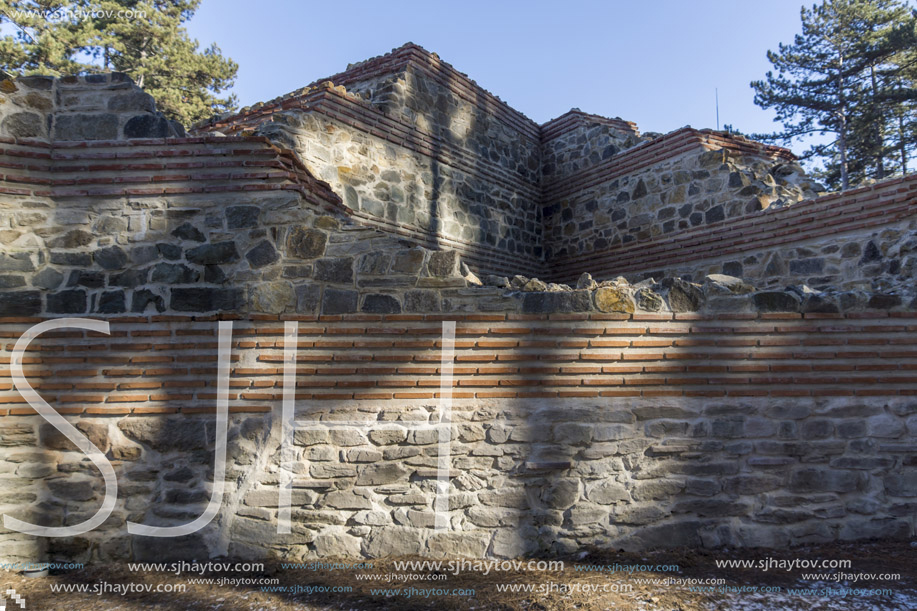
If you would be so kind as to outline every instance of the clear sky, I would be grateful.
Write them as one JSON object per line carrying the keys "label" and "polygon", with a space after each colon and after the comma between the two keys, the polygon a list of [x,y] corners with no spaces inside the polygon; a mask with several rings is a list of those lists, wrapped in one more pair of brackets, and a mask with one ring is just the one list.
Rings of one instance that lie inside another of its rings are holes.
{"label": "clear sky", "polygon": [[347,64],[382,54],[410,40],[428,49],[540,124],[575,107],[587,112],[635,121],[642,131],[668,132],[688,124],[700,128],[716,128],[715,89],[719,90],[720,125],[728,123],[745,133],[774,131],[773,114],[754,105],[750,81],[763,78],[770,66],[765,53],[799,33],[801,0],[635,0],[583,1],[437,0],[415,1],[205,0],[187,29],[204,46],[214,42],[240,65],[234,90],[243,106],[275,97],[345,69]]}

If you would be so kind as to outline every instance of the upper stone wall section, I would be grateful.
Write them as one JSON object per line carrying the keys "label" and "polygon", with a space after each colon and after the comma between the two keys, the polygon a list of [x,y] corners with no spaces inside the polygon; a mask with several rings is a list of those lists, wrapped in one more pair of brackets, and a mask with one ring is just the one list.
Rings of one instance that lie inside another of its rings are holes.
{"label": "upper stone wall section", "polygon": [[14,79],[5,74],[0,74],[0,136],[21,139],[36,139],[47,142],[72,141],[123,140],[143,138],[164,138],[185,136],[185,130],[179,123],[169,120],[157,111],[154,99],[122,72],[57,78],[42,76],[31,76]]}
{"label": "upper stone wall section", "polygon": [[541,126],[542,154],[542,166],[541,171],[543,184],[549,184],[605,162],[620,152],[633,147],[652,138],[642,137],[635,124],[618,118],[613,119],[585,113],[575,108],[567,113],[548,122]]}
{"label": "upper stone wall section", "polygon": [[[312,173],[327,182],[361,221],[409,238],[432,248],[455,248],[476,272],[508,275],[523,273],[555,278],[568,259],[679,232],[771,207],[789,205],[817,195],[818,186],[807,179],[791,152],[725,134],[684,128],[666,135],[642,134],[632,122],[589,114],[575,109],[539,127],[430,52],[410,43],[292,93],[198,125],[196,130],[230,135],[250,131],[295,150]],[[697,161],[698,156],[720,150],[726,156],[719,162]]]}
{"label": "upper stone wall section", "polygon": [[520,270],[538,274],[543,259],[540,190],[540,134],[538,126],[479,87],[434,55],[410,44],[388,55],[368,61],[293,94],[199,126],[199,131],[232,134],[251,130],[296,151],[313,174],[328,182],[360,220],[435,248],[446,247],[460,250],[471,266],[481,270],[513,274]]}
{"label": "upper stone wall section", "polygon": [[809,179],[789,151],[717,132],[683,128],[669,134],[646,141],[558,180],[546,183],[543,190],[546,257],[562,267],[570,257],[601,254],[616,247],[631,245],[730,219],[737,219],[761,210],[784,207],[816,196],[821,187]]}

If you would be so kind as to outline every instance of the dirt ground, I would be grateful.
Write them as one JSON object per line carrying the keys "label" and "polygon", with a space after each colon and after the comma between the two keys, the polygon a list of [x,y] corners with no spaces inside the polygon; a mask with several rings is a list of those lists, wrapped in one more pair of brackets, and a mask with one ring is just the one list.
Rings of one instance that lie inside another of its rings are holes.
{"label": "dirt ground", "polygon": [[[638,554],[608,551],[584,551],[574,556],[542,560],[564,560],[564,570],[492,570],[486,575],[469,569],[457,575],[452,570],[396,569],[395,560],[373,561],[373,568],[291,568],[274,561],[257,573],[219,572],[202,575],[130,571],[127,565],[88,565],[83,570],[55,570],[48,577],[28,579],[13,571],[0,572],[0,596],[12,588],[28,610],[132,610],[147,609],[308,611],[322,609],[374,609],[590,610],[595,609],[764,611],[774,609],[825,610],[829,609],[900,610],[917,608],[917,547],[904,542],[873,542],[799,547],[788,550],[679,550]],[[785,568],[788,561],[850,559],[850,566],[840,569]],[[755,568],[719,568],[716,560],[754,560]],[[678,565],[678,570],[645,571],[647,565]],[[8,593],[6,611],[22,608]],[[184,586],[185,592],[136,591],[142,589],[173,589]],[[689,581],[713,579],[725,580],[712,586]],[[668,578],[676,583],[665,584],[645,581]],[[833,574],[813,580],[811,572]],[[690,587],[708,587],[714,591],[691,591]],[[279,580],[268,586],[250,581]],[[789,588],[810,588],[808,592],[790,592]],[[245,579],[251,582],[231,584],[230,579]],[[192,583],[203,577],[212,583]],[[603,566],[605,570],[582,570]],[[119,591],[128,586],[135,591]]]}

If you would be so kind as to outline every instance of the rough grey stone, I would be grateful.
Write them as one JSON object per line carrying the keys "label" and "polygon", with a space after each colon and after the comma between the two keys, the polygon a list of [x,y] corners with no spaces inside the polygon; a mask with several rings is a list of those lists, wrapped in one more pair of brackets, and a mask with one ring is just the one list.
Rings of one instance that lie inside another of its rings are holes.
{"label": "rough grey stone", "polygon": [[556,509],[565,509],[570,507],[579,499],[579,481],[571,479],[561,479],[544,488],[541,495],[542,502],[548,507]]}
{"label": "rough grey stone", "polygon": [[362,549],[364,554],[371,558],[398,556],[414,556],[419,555],[424,551],[425,543],[422,531],[414,528],[401,526],[392,526],[375,529],[364,539]]}
{"label": "rough grey stone", "polygon": [[361,311],[369,313],[401,313],[401,305],[396,298],[390,295],[380,294],[370,294],[365,296],[362,304]]}
{"label": "rough grey stone", "polygon": [[21,112],[8,115],[2,122],[2,128],[5,133],[12,137],[27,138],[40,137],[44,135],[44,127],[42,118],[39,114],[30,112]]}
{"label": "rough grey stone", "polygon": [[256,206],[231,206],[226,209],[226,220],[228,229],[252,228],[257,226],[261,210]]}
{"label": "rough grey stone", "polygon": [[155,111],[155,102],[152,96],[145,92],[141,91],[132,91],[129,93],[119,94],[111,97],[108,101],[108,109],[114,111],[143,111],[151,113]]}
{"label": "rough grey stone", "polygon": [[360,470],[356,481],[356,485],[381,485],[394,483],[401,480],[406,479],[407,471],[400,463],[386,463],[384,464],[376,464],[370,465]]}
{"label": "rough grey stone", "polygon": [[444,251],[438,251],[431,253],[427,266],[429,275],[436,277],[451,277],[460,275],[459,265],[460,263],[460,257],[458,252],[453,250],[446,250]]}
{"label": "rough grey stone", "polygon": [[325,288],[322,299],[322,313],[328,315],[351,313],[356,312],[359,293],[353,290],[345,290],[330,288]]}
{"label": "rough grey stone", "polygon": [[292,229],[287,240],[287,251],[290,256],[307,259],[314,259],[322,256],[325,252],[327,241],[327,234],[321,231],[302,226],[297,226]]}
{"label": "rough grey stone", "polygon": [[693,312],[699,310],[703,302],[703,293],[700,288],[679,278],[665,279],[662,283],[663,286],[669,289],[668,296],[669,305],[672,311],[677,312]]}
{"label": "rough grey stone", "polygon": [[42,307],[41,293],[38,291],[4,291],[0,296],[0,315],[5,316],[28,316],[36,314],[40,312]]}
{"label": "rough grey stone", "polygon": [[[147,416],[133,416],[118,421],[118,428],[129,438],[137,441],[158,451],[189,451],[205,449],[207,445],[207,430],[203,420],[184,418],[166,418]],[[211,428],[210,437],[214,434]]]}
{"label": "rough grey stone", "polygon": [[790,490],[801,492],[835,492],[842,493],[855,491],[861,481],[859,475],[855,472],[813,468],[796,469],[791,475],[789,486]]}
{"label": "rough grey stone", "polygon": [[93,233],[79,229],[74,229],[61,236],[52,239],[47,242],[48,248],[77,248],[91,244],[94,239]]}
{"label": "rough grey stone", "polygon": [[240,258],[234,242],[230,241],[224,241],[211,244],[206,244],[187,250],[185,254],[186,258],[189,262],[201,265],[214,265],[234,262]]}
{"label": "rough grey stone", "polygon": [[438,292],[434,290],[426,290],[420,289],[418,290],[412,290],[404,292],[404,310],[407,312],[439,312],[441,309],[441,300]]}
{"label": "rough grey stone", "polygon": [[88,501],[94,498],[95,494],[90,481],[76,481],[68,479],[69,480],[52,480],[47,483],[48,487],[57,498],[70,501]]}
{"label": "rough grey stone", "polygon": [[260,283],[252,288],[251,301],[251,306],[254,311],[270,313],[281,313],[292,308],[295,302],[296,298],[292,285],[286,281],[276,281],[274,282]]}
{"label": "rough grey stone", "polygon": [[83,290],[67,290],[54,293],[47,294],[47,311],[51,313],[68,313],[72,314],[85,313],[87,309],[87,293]]}
{"label": "rough grey stone", "polygon": [[311,314],[317,314],[321,303],[321,286],[311,284],[298,286],[295,288],[296,300],[296,310],[298,313]]}
{"label": "rough grey stone", "polygon": [[917,470],[911,469],[906,469],[898,473],[894,473],[887,475],[883,478],[884,487],[887,494],[892,496],[909,497],[917,497]]}
{"label": "rough grey stone", "polygon": [[126,301],[124,291],[108,291],[104,292],[99,296],[99,300],[97,305],[95,311],[99,313],[121,313],[126,311]]}
{"label": "rough grey stone", "polygon": [[263,240],[253,248],[246,253],[246,258],[253,269],[260,268],[275,262],[280,258],[271,242],[267,240]]}
{"label": "rough grey stone", "polygon": [[63,274],[53,268],[46,267],[32,278],[32,285],[38,288],[51,289],[58,288],[63,280]]}
{"label": "rough grey stone", "polygon": [[167,263],[160,263],[153,267],[151,277],[151,282],[158,282],[166,284],[183,284],[196,282],[200,276],[199,272],[184,265]]}
{"label": "rough grey stone", "polygon": [[583,312],[592,310],[592,300],[589,291],[571,291],[573,292],[533,293],[526,293],[523,298],[522,308],[525,313]]}
{"label": "rough grey stone", "polygon": [[400,251],[395,255],[392,266],[392,271],[405,274],[413,275],[418,273],[423,265],[424,257],[424,251],[418,247],[410,250]]}
{"label": "rough grey stone", "polygon": [[131,312],[138,313],[145,313],[151,304],[156,312],[161,312],[165,311],[165,303],[162,297],[150,290],[142,289],[133,292],[131,303]]}
{"label": "rough grey stone", "polygon": [[112,140],[118,138],[118,117],[114,114],[88,114],[79,113],[75,114],[59,114],[54,117],[54,136],[56,140]]}
{"label": "rough grey stone", "polygon": [[314,276],[316,280],[341,284],[349,284],[353,282],[353,267],[354,261],[353,257],[342,257],[340,258],[330,258],[320,259],[315,262],[315,272]]}
{"label": "rough grey stone", "polygon": [[643,310],[654,312],[661,310],[664,304],[663,299],[656,293],[650,289],[646,288],[636,291],[636,299],[637,307]]}
{"label": "rough grey stone", "polygon": [[799,312],[801,302],[798,296],[790,292],[778,291],[766,291],[755,293],[752,297],[757,310],[765,312]]}
{"label": "rough grey stone", "polygon": [[181,311],[201,312],[218,311],[238,311],[244,304],[244,297],[242,289],[230,288],[226,289],[210,288],[172,288],[171,293],[170,306],[172,310]]}
{"label": "rough grey stone", "polygon": [[170,234],[181,239],[198,242],[206,242],[206,236],[198,229],[189,223],[186,222],[181,225],[172,231]]}
{"label": "rough grey stone", "polygon": [[152,114],[136,115],[127,121],[123,129],[124,137],[128,139],[143,138],[166,138],[172,135],[170,123],[165,117]]}

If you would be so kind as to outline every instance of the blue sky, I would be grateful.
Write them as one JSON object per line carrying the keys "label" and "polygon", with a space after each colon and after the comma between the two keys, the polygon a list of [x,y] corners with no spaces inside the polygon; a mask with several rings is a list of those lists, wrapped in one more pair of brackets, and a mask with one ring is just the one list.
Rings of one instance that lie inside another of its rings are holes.
{"label": "blue sky", "polygon": [[773,114],[754,105],[749,81],[762,78],[770,66],[765,53],[800,32],[800,0],[768,0],[760,3],[743,0],[668,0],[587,2],[449,1],[322,1],[262,0],[256,4],[239,0],[205,0],[187,30],[204,45],[215,42],[241,66],[234,90],[243,106],[267,100],[344,69],[347,64],[381,54],[410,40],[422,45],[537,122],[542,123],[575,107],[592,113],[635,121],[642,131],[667,132],[688,124],[698,128],[716,127],[715,90],[719,90],[720,124],[729,123],[744,132],[774,131]]}

